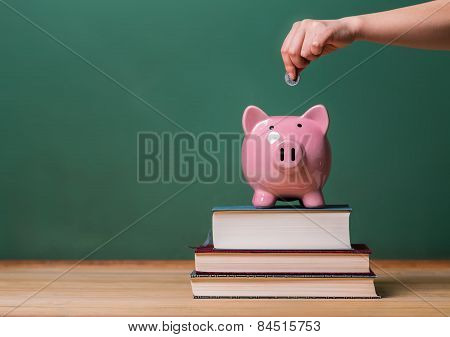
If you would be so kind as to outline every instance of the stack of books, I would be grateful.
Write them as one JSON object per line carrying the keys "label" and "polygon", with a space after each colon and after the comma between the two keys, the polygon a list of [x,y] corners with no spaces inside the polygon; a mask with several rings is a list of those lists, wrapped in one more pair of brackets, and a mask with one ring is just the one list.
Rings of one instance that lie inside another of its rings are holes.
{"label": "stack of books", "polygon": [[212,241],[195,249],[195,269],[191,275],[191,282],[194,298],[375,298],[379,298],[375,291],[374,282],[375,274],[371,271],[369,263],[370,250],[365,244],[350,244],[349,224],[351,208],[344,206],[329,206],[318,209],[301,208],[290,206],[259,209],[249,206],[238,207],[217,207],[213,209],[212,226]]}

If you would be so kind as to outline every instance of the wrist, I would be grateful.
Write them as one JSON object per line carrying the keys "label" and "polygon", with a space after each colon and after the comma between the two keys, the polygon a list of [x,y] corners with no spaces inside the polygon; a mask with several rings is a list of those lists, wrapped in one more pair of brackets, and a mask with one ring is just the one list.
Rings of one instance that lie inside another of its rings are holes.
{"label": "wrist", "polygon": [[363,20],[362,16],[351,16],[353,17],[348,17],[341,19],[341,20],[347,28],[353,38],[354,41],[363,39],[362,28],[363,24]]}

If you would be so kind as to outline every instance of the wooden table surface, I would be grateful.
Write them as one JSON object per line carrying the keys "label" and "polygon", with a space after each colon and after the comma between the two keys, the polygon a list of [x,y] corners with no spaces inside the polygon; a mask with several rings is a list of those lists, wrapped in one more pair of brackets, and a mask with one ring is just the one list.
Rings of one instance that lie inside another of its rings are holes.
{"label": "wooden table surface", "polygon": [[450,261],[373,261],[372,268],[378,276],[376,283],[377,293],[383,297],[381,300],[203,300],[193,300],[191,292],[189,274],[193,267],[193,261],[87,261],[73,268],[74,261],[0,261],[0,314],[10,316],[304,316],[448,316],[450,312]]}

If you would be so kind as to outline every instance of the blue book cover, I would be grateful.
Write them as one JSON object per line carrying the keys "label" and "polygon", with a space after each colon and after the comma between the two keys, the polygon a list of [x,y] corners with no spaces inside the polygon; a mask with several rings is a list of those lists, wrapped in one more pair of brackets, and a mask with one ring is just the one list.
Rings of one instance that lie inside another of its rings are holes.
{"label": "blue book cover", "polygon": [[240,206],[217,206],[212,208],[212,212],[225,211],[259,211],[263,212],[278,211],[295,212],[304,211],[313,212],[317,211],[318,212],[326,212],[345,211],[350,212],[353,210],[347,205],[327,205],[323,207],[319,208],[308,208],[302,207],[298,205],[294,206],[295,205],[289,205],[277,206],[270,208],[256,208],[253,206],[245,205]]}

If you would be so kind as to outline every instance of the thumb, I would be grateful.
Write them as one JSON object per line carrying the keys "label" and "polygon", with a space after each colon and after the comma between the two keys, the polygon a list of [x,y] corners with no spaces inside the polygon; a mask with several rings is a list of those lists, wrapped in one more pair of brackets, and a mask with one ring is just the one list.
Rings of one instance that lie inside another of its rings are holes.
{"label": "thumb", "polygon": [[321,55],[323,51],[325,46],[330,43],[333,33],[332,29],[326,29],[316,35],[311,45],[311,53],[316,56],[320,56]]}

